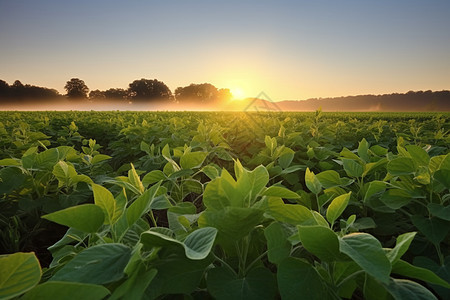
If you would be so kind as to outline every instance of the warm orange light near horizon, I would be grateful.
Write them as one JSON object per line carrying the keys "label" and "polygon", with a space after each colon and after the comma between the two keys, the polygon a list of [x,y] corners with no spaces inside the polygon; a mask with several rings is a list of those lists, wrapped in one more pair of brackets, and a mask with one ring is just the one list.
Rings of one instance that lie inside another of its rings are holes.
{"label": "warm orange light near horizon", "polygon": [[240,100],[245,98],[246,96],[244,92],[241,88],[235,87],[237,88],[231,88],[230,91],[232,95],[234,100]]}

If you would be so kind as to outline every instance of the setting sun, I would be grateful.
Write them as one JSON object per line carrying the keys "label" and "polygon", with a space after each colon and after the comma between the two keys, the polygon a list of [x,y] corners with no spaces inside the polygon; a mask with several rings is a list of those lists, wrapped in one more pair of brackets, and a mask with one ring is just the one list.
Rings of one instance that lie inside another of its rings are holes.
{"label": "setting sun", "polygon": [[240,88],[231,88],[230,91],[233,96],[233,99],[238,100],[244,99],[246,97],[242,89]]}

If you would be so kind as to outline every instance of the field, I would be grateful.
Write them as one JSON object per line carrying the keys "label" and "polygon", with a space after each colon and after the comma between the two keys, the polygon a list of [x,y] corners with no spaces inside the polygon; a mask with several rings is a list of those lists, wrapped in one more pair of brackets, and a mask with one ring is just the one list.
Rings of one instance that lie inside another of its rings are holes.
{"label": "field", "polygon": [[450,299],[450,191],[450,114],[419,113],[316,113],[133,112],[0,112],[0,254],[0,298],[11,299],[24,294],[23,299],[65,298],[76,294],[78,299],[351,299]]}

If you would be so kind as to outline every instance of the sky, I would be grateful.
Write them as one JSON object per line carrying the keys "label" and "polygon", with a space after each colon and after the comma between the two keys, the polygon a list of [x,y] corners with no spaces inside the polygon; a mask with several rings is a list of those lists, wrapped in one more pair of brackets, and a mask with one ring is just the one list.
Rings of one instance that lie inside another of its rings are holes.
{"label": "sky", "polygon": [[179,86],[208,82],[219,88],[229,88],[238,97],[254,97],[263,92],[275,101],[366,94],[380,94],[424,90],[450,90],[450,0],[401,0],[259,1],[72,1],[0,0],[0,78],[11,84],[17,79],[24,83],[53,88],[63,93],[65,82],[74,77],[84,80],[90,89],[126,88],[133,80],[142,78],[162,80],[173,91]]}

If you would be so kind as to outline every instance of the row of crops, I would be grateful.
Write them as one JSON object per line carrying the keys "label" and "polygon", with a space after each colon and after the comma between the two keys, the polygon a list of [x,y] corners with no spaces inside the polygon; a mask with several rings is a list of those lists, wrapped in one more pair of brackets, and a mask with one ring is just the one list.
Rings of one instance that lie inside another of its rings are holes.
{"label": "row of crops", "polygon": [[202,299],[450,299],[450,191],[450,126],[448,114],[354,113],[316,113],[124,112],[0,112],[0,254],[0,299]]}

